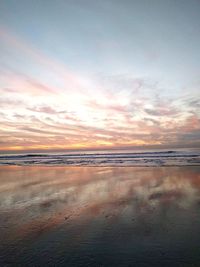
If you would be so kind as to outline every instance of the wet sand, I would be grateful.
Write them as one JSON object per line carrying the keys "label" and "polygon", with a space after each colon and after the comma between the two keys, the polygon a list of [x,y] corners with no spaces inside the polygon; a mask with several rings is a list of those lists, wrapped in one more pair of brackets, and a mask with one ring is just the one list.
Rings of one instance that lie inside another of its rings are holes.
{"label": "wet sand", "polygon": [[0,166],[0,266],[110,266],[173,266],[200,266],[200,166],[189,167],[84,167],[9,166]]}

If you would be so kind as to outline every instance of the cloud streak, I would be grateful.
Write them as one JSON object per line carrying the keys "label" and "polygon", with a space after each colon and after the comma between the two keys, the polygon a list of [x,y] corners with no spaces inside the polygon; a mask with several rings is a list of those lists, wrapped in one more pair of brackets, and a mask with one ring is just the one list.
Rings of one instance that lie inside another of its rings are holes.
{"label": "cloud streak", "polygon": [[[12,34],[8,29],[0,27],[0,36],[5,44],[21,56],[28,57],[33,67],[38,68],[44,76],[36,78],[28,72],[13,69],[6,67],[0,74],[2,79],[0,101],[1,110],[0,117],[0,129],[1,151],[54,149],[56,150],[65,149],[135,147],[145,146],[158,147],[170,147],[199,146],[200,134],[200,96],[195,93],[191,96],[179,94],[173,97],[166,94],[167,89],[160,90],[159,81],[153,81],[147,78],[121,74],[108,76],[100,74],[84,76],[71,71],[64,64],[49,57],[22,38]],[[48,72],[49,81],[45,78]]]}

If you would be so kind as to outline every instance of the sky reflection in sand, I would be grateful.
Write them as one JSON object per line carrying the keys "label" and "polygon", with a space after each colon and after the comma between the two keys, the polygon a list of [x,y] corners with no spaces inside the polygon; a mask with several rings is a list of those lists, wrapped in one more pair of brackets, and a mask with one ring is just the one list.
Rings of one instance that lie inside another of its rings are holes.
{"label": "sky reflection in sand", "polygon": [[[130,247],[144,241],[146,246],[148,242],[155,243],[156,239],[160,245],[162,241],[170,247],[169,242],[171,237],[177,245],[178,240],[182,240],[181,247],[185,247],[189,237],[193,238],[195,246],[196,235],[200,232],[200,224],[198,220],[198,210],[200,202],[200,167],[129,168],[108,167],[104,168],[92,167],[26,167],[6,166],[0,168],[0,221],[1,225],[0,232],[2,238],[1,246],[5,247],[12,243],[22,242],[40,239],[47,235],[51,238],[52,233],[57,233],[57,238],[60,243],[61,234],[69,236],[70,231],[71,236],[65,244],[67,250],[69,243],[79,246],[83,238],[95,248],[95,242],[101,240],[105,246],[112,247],[115,251],[122,250],[122,244],[125,240]],[[127,251],[128,256],[132,254]]]}

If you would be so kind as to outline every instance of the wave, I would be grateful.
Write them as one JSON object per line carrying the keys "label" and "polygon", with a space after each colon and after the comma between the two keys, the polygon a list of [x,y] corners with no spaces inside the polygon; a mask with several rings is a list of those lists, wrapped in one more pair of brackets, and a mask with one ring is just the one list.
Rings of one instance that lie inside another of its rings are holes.
{"label": "wave", "polygon": [[3,155],[0,156],[0,165],[61,165],[80,166],[84,165],[89,166],[177,166],[196,165],[200,165],[200,151],[183,151],[167,150],[169,151],[131,152],[109,152],[105,153],[97,152],[70,153],[58,153],[54,154],[50,153],[42,154],[35,153],[31,154]]}

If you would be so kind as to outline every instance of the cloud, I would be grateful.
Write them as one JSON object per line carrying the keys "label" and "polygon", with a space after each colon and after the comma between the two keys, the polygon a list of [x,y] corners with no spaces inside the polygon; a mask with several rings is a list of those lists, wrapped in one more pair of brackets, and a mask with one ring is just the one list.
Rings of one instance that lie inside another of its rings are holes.
{"label": "cloud", "polygon": [[7,97],[2,97],[1,95],[0,100],[0,106],[3,107],[7,107],[12,106],[10,107],[15,106],[19,106],[23,104],[24,104],[23,100],[19,99],[21,100],[16,99],[12,99]]}
{"label": "cloud", "polygon": [[63,111],[58,111],[53,108],[49,106],[43,106],[41,107],[36,107],[28,108],[28,110],[41,113],[54,114],[63,113]]}
{"label": "cloud", "polygon": [[148,109],[144,109],[145,112],[150,115],[155,116],[173,116],[178,114],[178,111],[169,107],[164,107],[166,108],[162,108]]}
{"label": "cloud", "polygon": [[[161,90],[158,82],[150,80],[144,77],[136,77],[129,74],[107,75],[103,74],[91,76],[87,75],[83,76],[69,70],[67,66],[49,57],[26,41],[14,35],[7,29],[0,28],[0,35],[5,43],[19,54],[19,57],[27,58],[32,64],[27,71],[6,67],[1,74],[1,90],[0,103],[1,107],[0,120],[0,138],[4,140],[1,149],[5,150],[24,149],[57,149],[113,147],[156,146],[181,146],[197,144],[199,139],[199,97],[195,95],[189,96],[188,95],[172,97],[166,94],[166,90]],[[29,70],[38,67],[38,78]]]}
{"label": "cloud", "polygon": [[[28,41],[14,34],[7,28],[0,26],[0,35],[2,42],[4,42],[9,51],[18,51],[13,56],[19,61],[21,56],[23,56],[23,61],[24,59],[26,63],[26,59],[28,58],[28,62],[31,66],[29,67],[35,68],[39,67],[41,71],[45,74],[50,75],[55,77],[55,80],[59,80],[60,90],[68,91],[68,93],[71,93],[71,90],[75,90],[80,93],[84,93],[85,86],[83,86],[86,80],[76,73],[72,72],[66,65],[61,62],[49,57],[43,52],[35,47]],[[40,87],[41,90],[51,91],[52,89],[35,80],[28,77],[28,75],[22,74],[24,76],[27,78],[27,82],[31,84],[34,88]],[[21,75],[15,68],[13,71],[19,76]],[[7,66],[6,69],[12,69]]]}
{"label": "cloud", "polygon": [[2,80],[4,80],[7,86],[6,88],[3,88],[3,93],[6,94],[6,93],[15,96],[19,93],[23,93],[25,95],[33,95],[56,94],[58,91],[58,89],[50,87],[51,86],[46,85],[39,81],[34,78],[32,78],[25,74],[18,71],[12,70],[8,70],[10,71],[6,71],[3,75],[1,75]]}
{"label": "cloud", "polygon": [[200,108],[200,99],[197,99],[189,101],[188,105],[193,108]]}

